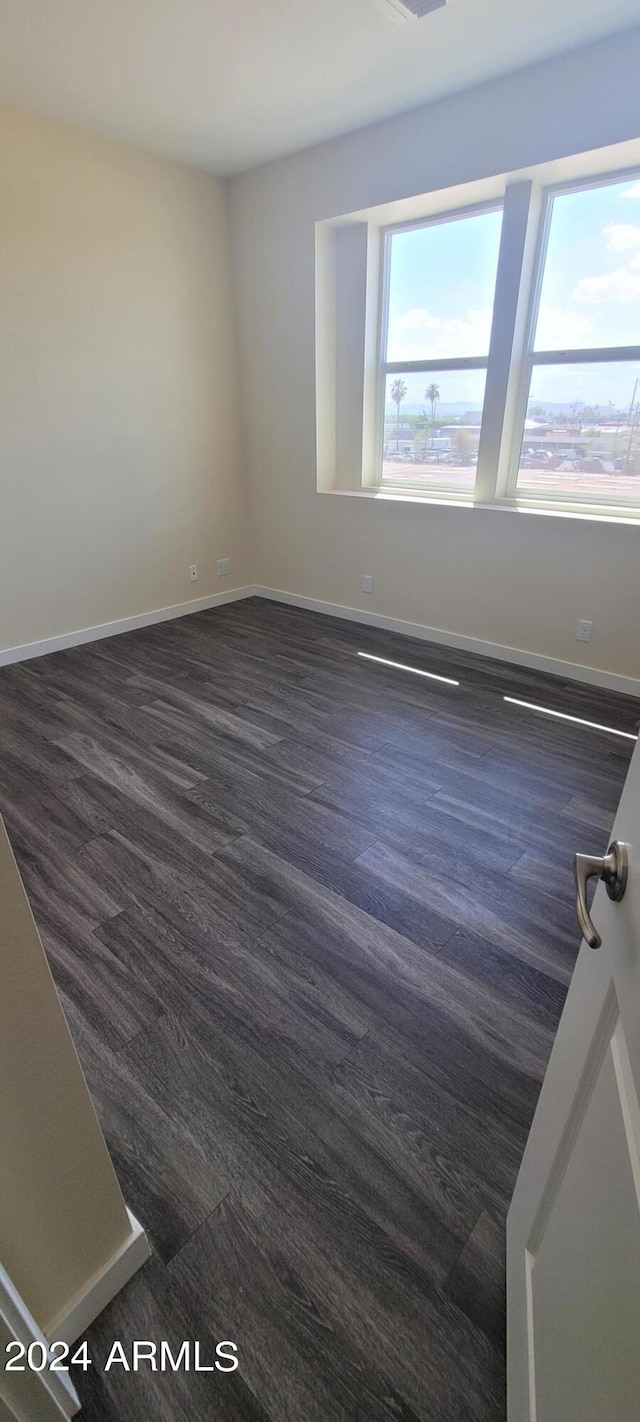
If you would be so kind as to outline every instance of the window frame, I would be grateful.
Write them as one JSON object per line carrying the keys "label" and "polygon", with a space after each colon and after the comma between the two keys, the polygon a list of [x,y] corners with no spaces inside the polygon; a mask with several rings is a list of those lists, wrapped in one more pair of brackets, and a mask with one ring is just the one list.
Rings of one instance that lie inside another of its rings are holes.
{"label": "window frame", "polygon": [[[465,489],[443,483],[404,480],[400,484],[383,477],[384,430],[386,415],[386,385],[388,375],[441,373],[450,370],[488,370],[490,350],[483,357],[455,357],[410,361],[387,361],[389,303],[392,241],[394,235],[409,231],[422,229],[497,211],[501,212],[504,220],[504,195],[482,201],[464,205],[427,216],[384,226],[380,232],[382,244],[381,277],[381,291],[379,305],[378,370],[376,406],[376,475],[375,484],[381,491],[451,500],[469,505],[474,500],[475,484]],[[499,251],[493,302],[494,306],[500,257]],[[482,421],[478,431],[481,437]]]}
{"label": "window frame", "polygon": [[572,491],[569,500],[559,492],[518,488],[521,454],[534,370],[538,366],[621,363],[640,362],[640,344],[629,346],[548,349],[536,351],[534,345],[542,292],[554,202],[556,198],[573,192],[586,191],[640,179],[640,167],[635,167],[592,175],[545,186],[543,191],[533,275],[530,287],[524,347],[520,355],[521,362],[513,424],[513,441],[508,460],[503,502],[511,506],[558,511],[640,514],[640,479],[637,499],[630,504],[619,497]]}
{"label": "window frame", "polygon": [[[549,184],[525,173],[505,176],[502,192],[484,200],[464,203],[412,219],[378,226],[381,248],[378,292],[377,371],[375,394],[375,466],[363,484],[365,491],[430,501],[521,511],[640,520],[640,477],[637,499],[625,503],[619,494],[610,496],[573,492],[567,497],[556,491],[518,489],[517,481],[532,380],[535,366],[640,362],[640,345],[535,351],[533,347],[540,304],[554,199],[564,194],[640,180],[640,164],[635,164]],[[437,225],[492,211],[502,211],[502,225],[493,302],[493,315],[488,356],[387,362],[391,243],[394,234]],[[384,429],[386,413],[386,384],[388,375],[440,373],[453,370],[483,369],[486,373],[482,419],[479,429],[479,449],[473,485],[465,489],[445,484],[403,479],[401,484],[383,476]],[[516,190],[526,186],[525,215],[518,216]],[[496,318],[497,302],[502,299],[501,288],[507,290],[506,310]],[[515,270],[518,292],[513,292]]]}

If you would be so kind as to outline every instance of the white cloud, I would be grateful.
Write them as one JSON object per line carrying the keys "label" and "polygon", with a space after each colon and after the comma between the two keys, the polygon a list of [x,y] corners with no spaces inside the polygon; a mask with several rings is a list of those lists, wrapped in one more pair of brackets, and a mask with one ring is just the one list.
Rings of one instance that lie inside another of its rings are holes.
{"label": "white cloud", "polygon": [[423,308],[412,308],[398,316],[390,323],[388,345],[388,360],[434,359],[461,356],[483,355],[488,351],[492,317],[492,307],[480,309],[469,309],[463,317],[442,318]]}
{"label": "white cloud", "polygon": [[620,195],[626,200],[640,200],[640,181],[636,181],[633,185],[626,193]]}
{"label": "white cloud", "polygon": [[592,320],[582,313],[567,308],[546,306],[540,310],[536,334],[536,347],[541,350],[554,350],[566,348],[580,348],[588,343],[588,337],[593,333],[594,325]]}
{"label": "white cloud", "polygon": [[635,258],[627,266],[599,276],[585,278],[580,281],[573,292],[573,299],[588,304],[598,304],[606,301],[623,303],[640,300],[640,273],[633,270],[638,264]]}
{"label": "white cloud", "polygon": [[618,252],[633,250],[640,247],[640,226],[629,224],[612,224],[604,228],[604,233],[607,238],[607,245],[609,249]]}

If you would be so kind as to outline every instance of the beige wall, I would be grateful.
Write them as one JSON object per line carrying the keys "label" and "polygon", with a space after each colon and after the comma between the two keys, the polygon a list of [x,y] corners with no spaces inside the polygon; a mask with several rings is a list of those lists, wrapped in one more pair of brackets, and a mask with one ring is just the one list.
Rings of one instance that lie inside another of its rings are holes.
{"label": "beige wall", "polygon": [[[0,109],[0,650],[225,591],[249,581],[246,517],[239,453],[234,323],[230,286],[226,199],[223,185],[206,174],[9,109]],[[223,555],[232,559],[231,577],[217,578],[214,561]],[[187,566],[199,564],[199,582],[188,582]]]}
{"label": "beige wall", "polygon": [[0,1141],[0,1260],[42,1330],[61,1314],[130,1235],[129,1219],[74,1049],[4,827],[0,819]]}
{"label": "beige wall", "polygon": [[[255,583],[420,624],[458,634],[635,678],[640,677],[640,527],[498,511],[469,510],[317,493],[315,459],[315,221],[457,184],[471,182],[639,137],[637,77],[640,60],[639,29],[242,175],[229,184],[240,335],[243,416],[253,532],[253,571]],[[576,627],[579,616],[596,622],[592,644],[576,644]],[[374,575],[374,596],[361,592],[364,572]]]}

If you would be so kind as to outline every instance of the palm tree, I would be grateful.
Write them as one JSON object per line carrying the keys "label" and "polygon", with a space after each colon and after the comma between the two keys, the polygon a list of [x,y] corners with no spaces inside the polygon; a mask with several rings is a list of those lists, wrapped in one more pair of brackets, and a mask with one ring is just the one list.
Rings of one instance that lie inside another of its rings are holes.
{"label": "palm tree", "polygon": [[399,454],[400,422],[400,407],[407,394],[407,387],[402,379],[396,378],[393,383],[391,389],[391,399],[397,404],[397,454]]}
{"label": "palm tree", "polygon": [[433,381],[427,388],[425,392],[425,398],[430,402],[431,408],[431,435],[433,441],[433,428],[435,417],[435,408],[440,396],[440,390],[438,385]]}

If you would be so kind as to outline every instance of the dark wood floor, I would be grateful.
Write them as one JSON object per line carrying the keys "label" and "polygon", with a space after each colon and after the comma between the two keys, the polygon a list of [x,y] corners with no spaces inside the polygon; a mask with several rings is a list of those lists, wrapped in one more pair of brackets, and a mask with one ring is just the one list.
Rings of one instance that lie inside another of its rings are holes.
{"label": "dark wood floor", "polygon": [[[0,803],[127,1201],[151,1234],[155,1257],[92,1328],[88,1341],[97,1360],[114,1339],[188,1339],[236,1341],[241,1367],[232,1375],[90,1372],[77,1378],[88,1419],[278,1422],[476,1422],[504,1417],[504,1217],[577,950],[571,871],[573,851],[603,851],[634,743],[506,706],[504,692],[629,730],[638,726],[637,701],[255,599],[6,669],[0,673]],[[459,678],[460,687],[442,685],[361,660],[358,649]]]}

